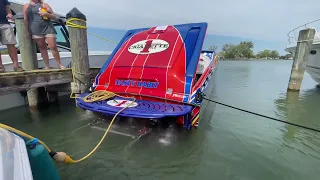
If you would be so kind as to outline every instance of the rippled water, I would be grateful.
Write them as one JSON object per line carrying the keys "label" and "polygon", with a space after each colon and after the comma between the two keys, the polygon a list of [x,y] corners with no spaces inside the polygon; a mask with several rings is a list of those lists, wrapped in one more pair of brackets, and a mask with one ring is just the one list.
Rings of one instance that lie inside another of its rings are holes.
{"label": "rippled water", "polygon": [[[218,179],[275,180],[319,180],[320,154],[320,134],[299,128],[266,119],[218,105],[206,101],[199,128],[188,132],[171,129],[161,133],[151,133],[135,141],[130,137],[110,133],[94,155],[80,164],[64,165],[58,165],[62,179],[139,179],[143,180],[158,179],[188,180],[195,179]],[[320,97],[320,89],[315,88],[315,83],[306,73],[302,86],[301,92],[287,94],[286,92],[292,61],[221,61],[212,81],[213,85],[212,91],[208,93],[207,97],[234,106],[311,127],[320,129],[320,113],[319,109]],[[102,123],[93,128],[84,126],[96,118],[91,114],[75,107],[74,100],[61,100],[59,106],[42,107],[39,111],[30,111],[24,107],[15,108],[1,112],[0,122],[10,125],[27,132],[43,140],[53,149],[67,152],[74,158],[83,156],[93,148],[103,134],[103,129],[107,125]]]}

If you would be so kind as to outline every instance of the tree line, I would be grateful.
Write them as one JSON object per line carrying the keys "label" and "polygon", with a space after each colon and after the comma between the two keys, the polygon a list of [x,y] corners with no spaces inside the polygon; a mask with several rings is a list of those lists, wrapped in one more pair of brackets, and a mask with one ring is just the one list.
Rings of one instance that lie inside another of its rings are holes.
{"label": "tree line", "polygon": [[[256,54],[253,53],[254,43],[251,41],[243,41],[238,44],[234,45],[235,44],[226,44],[222,46],[222,48],[221,52],[219,52],[220,59],[288,59],[292,57],[291,54],[287,54],[283,56],[280,56],[279,52],[275,50],[265,50],[261,51]],[[209,47],[209,51],[210,50],[216,51],[218,48],[218,46],[214,46],[214,45]]]}

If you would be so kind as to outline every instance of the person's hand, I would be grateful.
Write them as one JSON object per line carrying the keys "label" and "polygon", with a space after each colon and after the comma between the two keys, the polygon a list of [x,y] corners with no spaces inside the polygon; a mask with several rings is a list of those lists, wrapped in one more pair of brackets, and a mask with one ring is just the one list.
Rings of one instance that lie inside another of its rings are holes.
{"label": "person's hand", "polygon": [[8,14],[6,17],[11,20],[13,21],[13,15],[12,14]]}
{"label": "person's hand", "polygon": [[45,12],[40,11],[38,12],[40,16],[47,16],[48,14],[49,13]]}

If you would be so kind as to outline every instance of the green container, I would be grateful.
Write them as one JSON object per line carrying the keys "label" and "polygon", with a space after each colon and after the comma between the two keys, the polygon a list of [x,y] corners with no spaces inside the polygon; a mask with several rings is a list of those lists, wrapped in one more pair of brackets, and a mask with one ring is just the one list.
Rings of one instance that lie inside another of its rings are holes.
{"label": "green container", "polygon": [[60,177],[56,167],[53,161],[45,147],[41,144],[37,143],[37,141],[32,140],[28,142],[27,143],[27,150],[31,167],[34,180],[60,180]]}

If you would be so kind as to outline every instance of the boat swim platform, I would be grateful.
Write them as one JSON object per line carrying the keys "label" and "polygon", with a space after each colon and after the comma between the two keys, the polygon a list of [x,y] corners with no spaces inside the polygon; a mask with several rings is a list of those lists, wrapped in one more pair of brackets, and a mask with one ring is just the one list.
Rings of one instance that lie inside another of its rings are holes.
{"label": "boat swim platform", "polygon": [[[0,73],[0,94],[11,92],[18,91],[26,90],[31,88],[46,87],[49,89],[52,89],[52,91],[69,92],[71,91],[70,83],[73,81],[72,68],[67,68],[65,69],[52,69],[46,70],[40,69],[28,71],[20,72],[10,72]],[[98,73],[101,68],[90,68],[89,73],[90,79],[93,80]]]}
{"label": "boat swim platform", "polygon": [[77,103],[78,106],[84,109],[93,111],[94,112],[98,112],[103,114],[116,115],[120,109],[126,106],[126,104],[133,103],[133,104],[119,114],[119,116],[129,117],[134,118],[158,119],[171,116],[172,117],[180,116],[188,114],[193,109],[191,105],[180,104],[161,102],[151,101],[136,99],[135,102],[130,101],[128,98],[118,97],[106,100],[93,102],[91,103],[87,103],[82,99],[90,93],[84,93],[79,96]]}

